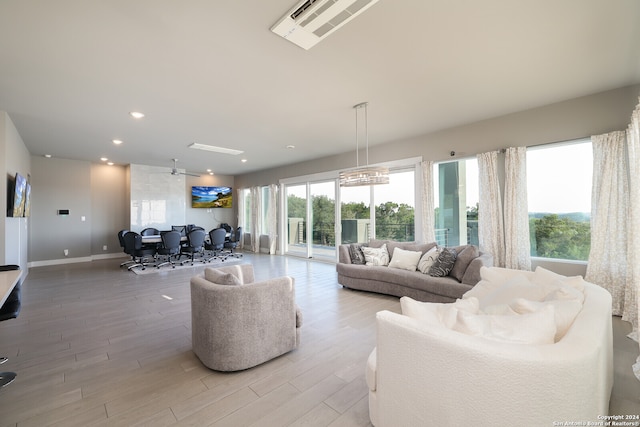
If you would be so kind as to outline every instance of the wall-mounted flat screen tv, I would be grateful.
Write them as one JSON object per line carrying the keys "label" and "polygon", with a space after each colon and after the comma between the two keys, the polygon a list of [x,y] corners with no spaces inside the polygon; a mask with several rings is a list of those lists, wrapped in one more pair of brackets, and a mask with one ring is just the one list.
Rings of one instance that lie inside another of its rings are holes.
{"label": "wall-mounted flat screen tv", "polygon": [[8,192],[8,207],[7,214],[11,217],[20,217],[24,216],[25,208],[27,179],[18,173],[16,173],[14,183],[12,190]]}
{"label": "wall-mounted flat screen tv", "polygon": [[232,208],[232,188],[223,186],[192,186],[192,208]]}

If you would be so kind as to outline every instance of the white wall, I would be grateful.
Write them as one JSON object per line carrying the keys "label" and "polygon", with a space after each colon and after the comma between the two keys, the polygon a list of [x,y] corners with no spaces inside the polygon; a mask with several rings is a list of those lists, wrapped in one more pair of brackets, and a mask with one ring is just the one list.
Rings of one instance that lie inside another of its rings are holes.
{"label": "white wall", "polygon": [[0,264],[19,264],[23,270],[27,269],[29,243],[29,218],[20,218],[6,217],[7,210],[7,188],[9,180],[13,180],[17,172],[29,179],[31,172],[31,164],[29,152],[8,114],[0,110],[0,153],[4,159],[0,164],[0,176],[6,177],[0,186],[0,206],[2,206],[2,214],[6,218],[0,224]]}

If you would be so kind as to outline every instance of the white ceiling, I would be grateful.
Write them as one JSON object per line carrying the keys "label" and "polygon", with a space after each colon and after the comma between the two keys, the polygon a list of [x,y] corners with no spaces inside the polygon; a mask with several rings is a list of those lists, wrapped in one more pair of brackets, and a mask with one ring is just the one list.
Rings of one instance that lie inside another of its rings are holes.
{"label": "white ceiling", "polygon": [[[271,32],[270,27],[295,4],[295,0],[91,0],[1,0],[0,5],[0,110],[8,111],[31,154],[95,161],[104,155],[118,164],[132,163],[171,167],[171,158],[180,158],[179,167],[200,173],[209,168],[220,174],[237,174],[354,150],[355,146],[353,105],[368,100],[370,145],[379,144],[640,82],[640,0],[382,0],[307,52]],[[244,150],[241,156],[210,153],[186,148],[194,142]],[[147,115],[138,122],[127,116],[134,109]],[[117,137],[125,143],[115,147],[110,141]]]}

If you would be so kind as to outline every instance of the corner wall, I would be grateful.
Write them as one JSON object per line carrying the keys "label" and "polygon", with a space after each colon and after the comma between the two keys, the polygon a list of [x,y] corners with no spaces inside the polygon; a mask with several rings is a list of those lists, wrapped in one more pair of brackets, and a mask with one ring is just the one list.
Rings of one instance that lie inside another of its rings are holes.
{"label": "corner wall", "polygon": [[8,180],[14,178],[17,172],[29,179],[31,172],[31,166],[30,155],[22,139],[9,116],[6,112],[0,110],[0,155],[5,160],[0,162],[0,174],[4,179],[0,186],[0,203],[4,220],[0,222],[0,264],[19,264],[22,270],[27,270],[29,243],[29,218],[14,218],[6,216],[7,208],[7,190]]}

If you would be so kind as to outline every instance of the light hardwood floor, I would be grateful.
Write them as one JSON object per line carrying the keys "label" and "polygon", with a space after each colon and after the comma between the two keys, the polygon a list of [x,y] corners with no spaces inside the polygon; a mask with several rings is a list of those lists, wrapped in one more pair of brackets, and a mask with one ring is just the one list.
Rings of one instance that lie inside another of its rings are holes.
{"label": "light hardwood floor", "polygon": [[[245,254],[245,262],[254,263],[257,280],[287,274],[296,278],[296,297],[304,316],[301,347],[294,351],[250,370],[234,373],[219,373],[204,368],[191,351],[189,278],[204,267],[137,276],[118,267],[120,260],[104,260],[84,263],[32,268],[23,286],[23,308],[18,319],[0,323],[0,352],[11,359],[0,368],[19,373],[16,381],[0,391],[0,427],[9,426],[205,425],[226,426],[369,426],[367,395],[364,373],[366,358],[375,345],[375,312],[382,310],[400,311],[398,298],[347,290],[337,284],[334,265],[289,257]],[[630,363],[638,354],[638,344],[624,337],[629,325],[614,317],[614,346],[616,382],[611,403],[612,414],[640,412],[640,384],[631,373]]]}

